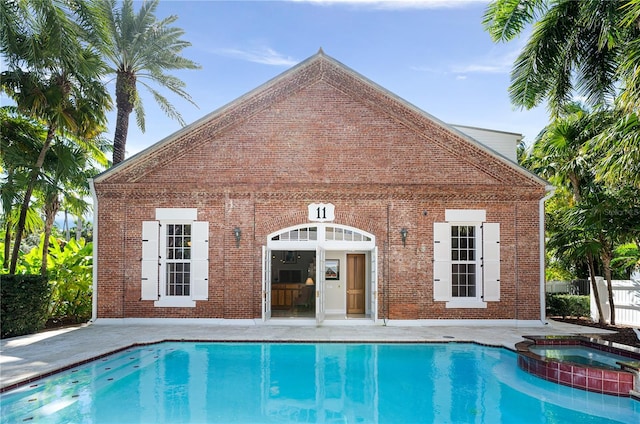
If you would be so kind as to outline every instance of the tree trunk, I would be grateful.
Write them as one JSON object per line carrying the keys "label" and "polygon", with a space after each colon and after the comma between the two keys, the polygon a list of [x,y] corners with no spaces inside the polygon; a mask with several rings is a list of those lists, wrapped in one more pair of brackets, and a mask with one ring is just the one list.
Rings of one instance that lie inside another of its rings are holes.
{"label": "tree trunk", "polygon": [[126,151],[126,144],[128,132],[129,118],[133,108],[136,98],[136,78],[135,74],[124,72],[117,72],[116,93],[117,117],[114,137],[113,158],[113,166],[124,160]]}
{"label": "tree trunk", "polygon": [[[13,205],[11,201],[7,201],[9,202],[3,203],[3,211],[5,219],[5,233],[4,242],[3,269],[7,269],[9,265],[11,250],[11,233],[13,224],[12,219],[12,213]],[[4,169],[7,173],[6,183],[5,187],[11,187],[14,183],[14,169]]]}
{"label": "tree trunk", "polygon": [[606,324],[603,314],[600,299],[599,293],[595,277],[595,268],[593,255],[590,253],[587,254],[587,259],[589,270],[591,283],[592,287],[592,291],[594,295],[598,313],[598,320],[600,324]]}
{"label": "tree trunk", "polygon": [[60,205],[59,199],[57,193],[49,199],[47,199],[47,203],[45,206],[45,227],[42,251],[41,271],[41,275],[46,276],[47,272],[48,254],[50,245],[49,240],[51,235],[55,217],[59,209]]}
{"label": "tree trunk", "polygon": [[64,214],[65,218],[64,222],[65,240],[68,241],[70,240],[70,231],[68,217],[68,211],[69,210],[65,209]]}
{"label": "tree trunk", "polygon": [[608,298],[609,302],[610,314],[610,324],[615,326],[615,307],[614,303],[612,281],[611,265],[612,254],[608,248],[605,248],[601,254],[601,258],[603,265],[605,278],[607,282]]}
{"label": "tree trunk", "polygon": [[11,223],[7,215],[6,219],[5,228],[4,249],[4,253],[3,268],[8,268],[11,250],[10,251],[11,235]]}
{"label": "tree trunk", "polygon": [[31,172],[28,184],[21,207],[19,218],[16,227],[16,231],[10,266],[9,270],[9,274],[15,274],[20,248],[23,233],[26,221],[27,213],[33,191],[45,159],[46,154],[50,147],[56,130],[56,125],[52,123],[49,127],[46,138],[37,160]]}
{"label": "tree trunk", "polygon": [[573,196],[576,203],[580,202],[582,197],[580,191],[581,185],[580,187],[580,182],[579,177],[574,173],[572,172],[568,174],[568,175],[573,191]]}
{"label": "tree trunk", "polygon": [[82,216],[78,216],[77,220],[75,236],[76,241],[80,241],[80,240],[82,236],[83,224],[83,220]]}

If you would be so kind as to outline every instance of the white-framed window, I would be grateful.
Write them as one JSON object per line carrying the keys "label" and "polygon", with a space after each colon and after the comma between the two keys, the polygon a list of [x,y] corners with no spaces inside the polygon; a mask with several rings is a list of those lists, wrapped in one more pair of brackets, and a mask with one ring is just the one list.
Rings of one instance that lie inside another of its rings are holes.
{"label": "white-framed window", "polygon": [[158,208],[156,212],[156,221],[143,221],[142,244],[141,300],[155,300],[155,306],[164,307],[194,307],[196,300],[208,300],[208,222],[196,221],[197,210],[189,208]]}
{"label": "white-framed window", "polygon": [[452,298],[477,298],[477,278],[478,258],[476,246],[477,246],[476,238],[478,233],[476,225],[451,225],[451,280]]}
{"label": "white-framed window", "polygon": [[447,301],[447,308],[485,308],[487,302],[500,300],[500,224],[484,222],[486,214],[484,210],[447,210],[446,217],[457,221],[434,223],[434,240],[433,285],[435,301]]}
{"label": "white-framed window", "polygon": [[165,252],[166,259],[164,263],[165,288],[164,289],[165,296],[190,296],[191,282],[191,223],[167,223],[165,226],[164,246],[161,245],[161,250]]}

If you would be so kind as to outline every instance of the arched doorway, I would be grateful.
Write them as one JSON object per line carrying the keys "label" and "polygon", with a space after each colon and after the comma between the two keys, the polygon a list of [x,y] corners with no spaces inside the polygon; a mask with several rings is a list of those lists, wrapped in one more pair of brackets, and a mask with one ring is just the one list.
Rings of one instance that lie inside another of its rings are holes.
{"label": "arched doorway", "polygon": [[266,244],[263,248],[263,283],[262,316],[264,320],[279,318],[289,318],[314,319],[319,323],[327,319],[363,318],[369,320],[377,321],[377,250],[374,235],[353,227],[331,223],[311,223],[286,228],[268,235]]}

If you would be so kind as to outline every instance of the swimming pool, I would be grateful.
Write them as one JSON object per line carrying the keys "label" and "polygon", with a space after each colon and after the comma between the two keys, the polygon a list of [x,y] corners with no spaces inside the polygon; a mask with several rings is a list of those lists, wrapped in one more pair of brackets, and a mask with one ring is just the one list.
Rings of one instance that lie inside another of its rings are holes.
{"label": "swimming pool", "polygon": [[546,382],[523,371],[517,367],[517,354],[509,350],[464,343],[423,344],[261,343],[217,343],[165,342],[132,348],[5,393],[0,397],[2,423],[45,422],[49,423],[224,422],[356,422],[406,423],[429,422],[524,423],[569,422],[593,423],[640,422],[640,401],[592,393]]}

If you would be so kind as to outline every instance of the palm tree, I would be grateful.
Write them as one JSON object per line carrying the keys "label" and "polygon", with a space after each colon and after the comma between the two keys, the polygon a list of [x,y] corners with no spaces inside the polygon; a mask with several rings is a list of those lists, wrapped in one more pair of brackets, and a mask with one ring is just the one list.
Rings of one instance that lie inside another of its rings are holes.
{"label": "palm tree", "polygon": [[[13,107],[5,106],[0,109],[0,125],[2,129],[0,133],[0,172],[2,172],[2,182],[0,186],[0,201],[2,205],[2,224],[5,230],[3,260],[2,268],[8,268],[11,255],[11,241],[19,215],[19,207],[28,179],[28,172],[33,162],[32,157],[26,152],[32,152],[37,148],[39,140],[43,140],[46,134],[46,129],[34,122],[22,116],[16,114]],[[30,206],[25,222],[25,230],[30,233],[43,226],[38,213],[34,208]]]}
{"label": "palm tree", "polygon": [[572,212],[582,227],[592,234],[596,245],[598,254],[603,266],[604,276],[607,282],[608,296],[610,311],[610,323],[615,326],[615,310],[612,281],[612,261],[614,257],[616,246],[632,240],[634,221],[636,227],[638,219],[631,217],[624,213],[619,213],[626,210],[619,208],[638,202],[635,198],[630,199],[626,188],[609,189],[604,186],[600,186],[588,194],[580,204],[576,205]]}
{"label": "palm tree", "polygon": [[572,260],[578,262],[586,258],[592,290],[595,299],[600,323],[606,324],[603,312],[596,280],[596,258],[600,250],[600,246],[596,237],[591,230],[593,228],[586,227],[581,214],[577,213],[575,208],[566,204],[554,212],[553,221],[557,224],[558,228],[552,229],[547,245],[549,249],[553,250],[557,256]]}
{"label": "palm tree", "polygon": [[[602,196],[603,187],[595,181],[594,164],[596,159],[589,149],[589,142],[606,128],[614,118],[606,111],[590,112],[578,104],[572,103],[563,107],[562,116],[557,118],[544,129],[536,140],[527,163],[530,169],[564,189],[557,192],[556,196],[571,196],[557,204],[554,213],[547,221],[552,232],[549,247],[555,250],[556,255],[564,255],[576,261],[586,258],[591,280],[592,290],[598,304],[599,315],[603,324],[603,315],[600,307],[595,277],[595,267],[598,256],[602,261],[606,276],[610,282],[610,261],[612,257],[612,244],[615,240],[608,236],[603,229],[606,223],[601,214],[597,213],[596,192]],[[615,317],[612,295],[610,302],[613,322]],[[617,232],[616,237],[620,237],[621,232]]]}
{"label": "palm tree", "polygon": [[612,115],[604,111],[591,112],[581,105],[576,103],[572,103],[563,107],[561,116],[553,120],[540,134],[534,143],[532,153],[527,162],[529,169],[550,180],[557,185],[565,186],[571,191],[574,202],[578,203],[594,178],[593,161],[588,148],[588,143],[605,129],[613,119]]}
{"label": "palm tree", "polygon": [[103,62],[93,49],[82,42],[87,32],[66,14],[68,10],[84,10],[80,7],[66,8],[71,3],[41,0],[22,1],[3,0],[0,4],[0,39],[2,43],[1,52],[7,60],[7,70],[2,73],[1,90],[16,102],[18,111],[39,121],[47,128],[43,145],[35,162],[31,167],[17,223],[9,273],[15,273],[21,242],[30,201],[48,150],[56,141],[56,136],[69,132],[77,134],[88,140],[102,132],[106,124],[105,112],[110,106],[110,99],[99,78],[104,72]]}
{"label": "palm tree", "polygon": [[572,0],[494,0],[488,5],[482,23],[495,41],[508,41],[520,34],[529,24],[533,23],[533,31],[527,43],[515,62],[509,90],[512,102],[519,107],[532,108],[546,99],[552,112],[557,113],[578,94],[583,95],[591,106],[611,105],[617,94],[617,86],[621,80],[620,68],[629,42],[638,38],[639,31],[637,27],[623,23],[630,13],[626,5],[629,1],[589,0],[576,1]]}
{"label": "palm tree", "polygon": [[169,117],[178,121],[182,125],[186,124],[180,114],[163,95],[143,80],[148,80],[165,88],[194,104],[191,98],[185,90],[185,83],[176,77],[166,74],[165,70],[200,69],[199,65],[181,55],[182,50],[192,44],[181,39],[184,33],[182,29],[170,26],[178,19],[176,15],[158,21],[155,15],[159,0],[144,2],[136,15],[133,9],[133,0],[122,1],[122,7],[117,9],[118,2],[114,0],[101,0],[102,12],[107,24],[107,37],[100,46],[103,55],[109,65],[109,72],[116,75],[116,95],[117,117],[114,138],[113,161],[114,165],[124,160],[130,113],[135,110],[137,123],[141,130],[145,131],[145,117],[142,103],[138,93],[138,82],[150,91],[159,105]]}
{"label": "palm tree", "polygon": [[88,178],[100,172],[95,166],[96,162],[106,166],[107,160],[105,153],[92,144],[90,149],[83,148],[84,143],[79,142],[70,138],[54,144],[49,151],[43,167],[40,191],[44,206],[45,223],[42,254],[41,272],[44,276],[47,271],[47,261],[49,250],[49,242],[55,218],[60,209],[62,203],[65,199],[67,203],[73,202],[78,205],[85,204],[85,209],[89,206],[82,198],[89,195]]}
{"label": "palm tree", "polygon": [[[531,157],[526,162],[532,169],[573,192],[566,211],[567,221],[557,229],[552,239],[580,247],[572,250],[587,258],[595,294],[595,259],[600,257],[609,285],[609,295],[613,324],[615,320],[611,283],[611,263],[614,246],[634,232],[629,219],[617,219],[618,215],[604,219],[603,212],[609,210],[622,210],[621,203],[640,196],[640,128],[638,117],[640,101],[640,69],[637,65],[640,60],[640,0],[611,1],[607,0],[493,0],[486,9],[483,23],[495,41],[508,41],[521,34],[529,24],[533,24],[531,36],[514,64],[509,90],[513,104],[526,108],[534,107],[546,100],[555,119],[536,143]],[[595,111],[571,110],[573,97],[581,94]],[[556,246],[560,254],[569,247]],[[602,186],[604,180],[610,187]]]}
{"label": "palm tree", "polygon": [[640,43],[640,0],[581,0],[494,0],[486,7],[483,24],[495,41],[510,41],[533,23],[533,31],[526,45],[515,62],[509,90],[513,104],[525,108],[531,108],[547,100],[554,117],[561,115],[563,107],[577,94],[583,94],[590,106],[607,110],[614,108],[617,120],[592,146],[600,155],[597,176],[613,187],[632,183],[640,190],[640,126],[638,116],[640,112]]}

